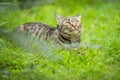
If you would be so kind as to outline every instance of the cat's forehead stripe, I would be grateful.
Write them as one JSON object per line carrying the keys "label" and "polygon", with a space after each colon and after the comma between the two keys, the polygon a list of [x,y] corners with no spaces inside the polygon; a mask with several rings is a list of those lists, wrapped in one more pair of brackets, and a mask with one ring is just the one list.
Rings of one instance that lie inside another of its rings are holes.
{"label": "cat's forehead stripe", "polygon": [[65,20],[70,20],[68,21],[72,20],[77,18],[76,17],[66,17]]}

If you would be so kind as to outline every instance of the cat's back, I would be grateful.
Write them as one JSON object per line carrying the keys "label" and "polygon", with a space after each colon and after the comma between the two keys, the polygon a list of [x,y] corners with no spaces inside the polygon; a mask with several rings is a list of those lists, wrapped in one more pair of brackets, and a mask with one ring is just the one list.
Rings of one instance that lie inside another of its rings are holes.
{"label": "cat's back", "polygon": [[45,24],[38,22],[28,22],[30,23],[26,23],[17,27],[12,31],[15,32],[21,32],[19,33],[24,32],[30,34],[42,39],[47,39],[48,36],[52,36],[50,35],[54,32],[55,28],[53,27],[51,27]]}
{"label": "cat's back", "polygon": [[35,33],[33,32],[43,29],[41,28],[46,29],[54,30],[54,28],[42,23],[38,22],[28,22],[30,23],[26,23],[19,26],[14,29],[13,32],[25,32],[32,33],[30,32]]}

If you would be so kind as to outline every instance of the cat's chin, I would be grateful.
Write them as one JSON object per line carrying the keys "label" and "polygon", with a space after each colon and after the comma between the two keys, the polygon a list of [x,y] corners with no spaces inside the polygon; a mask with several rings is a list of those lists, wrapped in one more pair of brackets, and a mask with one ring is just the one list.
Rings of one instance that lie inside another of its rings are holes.
{"label": "cat's chin", "polygon": [[73,32],[69,32],[70,35],[75,35],[79,34],[79,31],[75,31]]}

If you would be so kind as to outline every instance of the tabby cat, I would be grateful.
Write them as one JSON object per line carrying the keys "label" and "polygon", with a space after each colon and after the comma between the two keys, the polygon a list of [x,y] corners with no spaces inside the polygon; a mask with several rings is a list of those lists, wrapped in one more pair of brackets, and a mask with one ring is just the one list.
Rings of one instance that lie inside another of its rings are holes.
{"label": "tabby cat", "polygon": [[80,16],[79,14],[75,16],[69,17],[63,17],[58,14],[55,14],[56,19],[57,23],[57,27],[55,28],[56,27],[51,27],[47,25],[37,22],[34,22],[26,23],[14,29],[13,32],[24,32],[33,36],[34,36],[40,40],[49,40],[56,44],[56,43],[59,44],[70,44],[75,43],[80,44],[81,25]]}

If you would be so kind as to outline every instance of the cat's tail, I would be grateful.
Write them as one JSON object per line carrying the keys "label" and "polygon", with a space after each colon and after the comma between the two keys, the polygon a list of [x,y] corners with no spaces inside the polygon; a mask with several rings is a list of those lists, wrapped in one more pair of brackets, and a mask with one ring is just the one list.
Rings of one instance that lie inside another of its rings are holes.
{"label": "cat's tail", "polygon": [[2,37],[6,35],[7,35],[5,30],[1,29],[0,30],[0,37]]}
{"label": "cat's tail", "polygon": [[11,31],[10,30],[0,29],[0,38],[4,38],[9,39],[10,37],[10,33]]}

